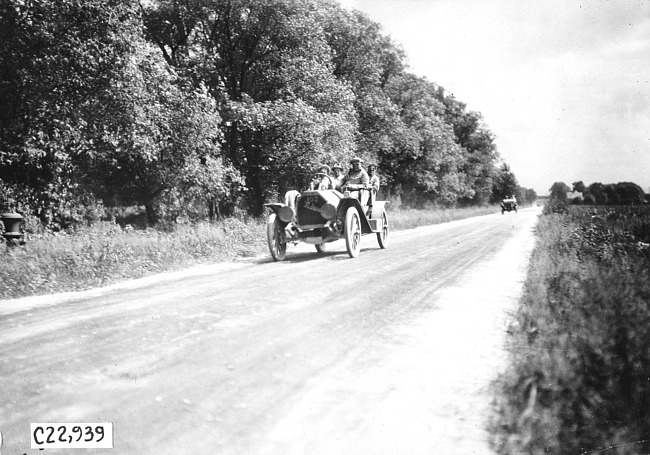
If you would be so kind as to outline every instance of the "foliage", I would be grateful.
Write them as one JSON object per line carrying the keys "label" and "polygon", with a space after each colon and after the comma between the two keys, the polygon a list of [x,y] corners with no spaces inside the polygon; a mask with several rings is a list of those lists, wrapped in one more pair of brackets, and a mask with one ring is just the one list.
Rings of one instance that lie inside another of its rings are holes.
{"label": "foliage", "polygon": [[10,298],[19,296],[85,289],[195,265],[223,261],[238,257],[247,257],[262,253],[266,247],[264,240],[264,224],[255,221],[230,218],[220,223],[179,225],[173,231],[165,232],[158,230],[135,230],[128,226],[124,228],[111,222],[97,223],[92,227],[58,235],[47,234],[29,237],[26,246],[1,251],[0,272],[0,298]]}
{"label": "foliage", "polygon": [[389,176],[389,181],[396,181],[411,191],[408,197],[416,204],[421,204],[427,201],[436,201],[443,204],[453,204],[460,198],[473,196],[473,192],[466,180],[466,174],[462,172],[463,156],[460,146],[456,143],[452,128],[443,121],[444,105],[436,99],[432,92],[433,86],[423,79],[414,76],[407,75],[392,79],[387,88],[387,93],[400,111],[401,126],[401,138],[397,147],[385,153],[381,158],[381,166]]}
{"label": "foliage", "polygon": [[571,191],[584,193],[585,192],[587,188],[582,181],[576,181],[578,182],[573,182],[573,187]]}
{"label": "foliage", "polygon": [[[499,159],[494,136],[484,124],[480,113],[466,110],[466,105],[448,93],[441,87],[434,85],[434,94],[445,106],[444,119],[453,127],[457,142],[463,151],[464,156],[463,171],[470,185],[474,191],[471,201],[477,204],[484,204],[491,200],[497,202],[503,199],[502,195],[513,188],[503,188],[504,184],[508,186],[512,183],[516,184],[516,179],[512,173],[512,182],[504,182],[504,172],[510,173],[509,167],[504,171],[505,162],[499,170],[496,165]],[[495,190],[501,195],[494,195]]]}
{"label": "foliage", "polygon": [[[241,0],[225,3],[161,1],[145,13],[150,34],[179,71],[192,71],[220,103],[225,125],[225,144],[227,156],[246,181],[248,207],[255,214],[259,216],[268,197],[286,190],[286,182],[297,184],[306,178],[310,164],[324,160],[338,160],[351,153],[356,127],[353,105],[354,98],[347,84],[333,75],[332,56],[324,31],[306,2],[276,0],[262,3],[250,0]],[[175,17],[169,26],[160,26],[167,17]],[[178,36],[183,36],[183,43],[178,43]]]}
{"label": "foliage", "polygon": [[406,73],[403,51],[382,34],[380,26],[357,11],[348,12],[334,2],[324,1],[275,0],[263,3],[245,0],[214,4],[196,0],[185,2],[167,0],[152,3],[144,14],[149,36],[157,43],[169,63],[207,85],[211,93],[220,103],[220,112],[225,121],[225,145],[227,155],[246,180],[248,206],[255,213],[260,213],[263,202],[274,195],[304,182],[309,165],[324,160],[345,161],[354,153],[380,164],[385,187],[395,196],[418,203],[429,201],[452,204],[461,199],[486,201],[489,197],[496,153],[492,135],[480,123],[480,114],[465,112],[465,105],[448,96],[439,99],[444,91],[436,85]]}
{"label": "foliage", "polygon": [[497,174],[494,179],[492,195],[493,199],[493,202],[501,202],[501,200],[516,195],[519,187],[517,180],[514,174],[510,169],[509,165],[503,163],[499,169]]}
{"label": "foliage", "polygon": [[568,204],[567,193],[571,189],[563,182],[555,182],[551,187],[549,201],[544,205],[543,212],[546,215],[556,213],[568,213]]}
{"label": "foliage", "polygon": [[44,223],[56,228],[79,220],[72,212],[98,196],[109,204],[137,202],[148,206],[151,224],[160,220],[162,200],[195,198],[210,199],[227,197],[238,182],[237,173],[222,160],[219,147],[220,131],[215,101],[203,91],[190,87],[170,71],[162,58],[143,38],[139,4],[134,1],[90,1],[68,0],[53,2],[12,0],[1,20],[6,35],[0,48],[3,69],[0,94],[2,104],[9,106],[0,135],[0,180],[23,194],[21,203],[25,211],[39,216]]}
{"label": "foliage", "polygon": [[537,230],[537,245],[532,258],[520,312],[514,330],[512,370],[500,380],[507,395],[502,403],[500,420],[495,423],[503,429],[496,438],[502,453],[558,454],[595,452],[606,448],[616,454],[640,453],[650,420],[650,385],[647,380],[650,369],[650,314],[647,303],[650,297],[650,286],[647,279],[650,268],[650,246],[647,241],[650,223],[650,210],[645,207],[594,210],[573,207],[568,214],[543,216]]}
{"label": "foliage", "polygon": [[524,205],[528,205],[532,204],[536,202],[538,198],[537,194],[534,189],[529,189],[521,187],[518,187],[516,193],[516,197],[520,204]]}
{"label": "foliage", "polygon": [[123,68],[125,55],[131,48],[130,37],[134,31],[134,19],[137,15],[137,5],[133,2],[64,0],[56,2],[7,0],[0,7],[0,103],[3,107],[0,113],[0,180],[20,194],[20,204],[25,210],[38,216],[46,224],[63,225],[75,219],[69,213],[87,197],[87,189],[80,185],[77,158],[93,147],[92,140],[85,134],[91,126],[96,106],[109,90],[111,81]]}
{"label": "foliage", "polygon": [[381,26],[359,12],[346,10],[333,0],[232,0],[224,3],[201,0],[87,0],[5,0],[0,5],[0,180],[4,190],[0,197],[2,206],[19,206],[23,213],[38,217],[51,229],[60,229],[101,216],[102,206],[145,205],[150,225],[172,221],[190,212],[211,218],[243,210],[256,215],[263,214],[263,204],[289,190],[302,187],[316,163],[344,162],[354,154],[378,163],[385,191],[408,204],[483,204],[493,199],[492,190],[504,184],[493,136],[478,114],[434,83],[408,73],[404,52],[382,31]]}
{"label": "foliage", "polygon": [[229,198],[241,183],[237,172],[222,158],[219,143],[221,136],[219,128],[221,119],[217,112],[215,102],[204,89],[188,86],[174,74],[157,52],[143,43],[132,56],[121,78],[115,81],[112,100],[101,108],[106,115],[103,129],[94,141],[101,153],[88,154],[84,166],[90,186],[106,200],[111,200],[117,204],[144,204],[150,223],[155,224],[165,216],[172,219],[179,215],[188,204]]}
{"label": "foliage", "polygon": [[600,205],[632,205],[644,203],[646,196],[642,188],[638,185],[632,182],[621,182],[614,184],[603,184],[599,182],[595,182],[587,187],[583,187],[583,191],[585,195],[585,205],[587,202],[587,196],[589,196],[589,203]]}

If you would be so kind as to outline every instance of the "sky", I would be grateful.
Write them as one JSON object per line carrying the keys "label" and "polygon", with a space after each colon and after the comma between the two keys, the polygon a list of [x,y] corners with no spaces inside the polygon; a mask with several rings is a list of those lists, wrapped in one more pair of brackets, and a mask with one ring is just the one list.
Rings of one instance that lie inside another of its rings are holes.
{"label": "sky", "polygon": [[467,105],[467,109],[481,113],[486,127],[496,136],[496,144],[502,160],[510,165],[520,184],[544,196],[554,182],[614,183],[628,181],[639,184],[646,192],[650,192],[650,0],[339,0],[344,7],[361,11],[374,21],[405,51],[410,72],[436,83]]}

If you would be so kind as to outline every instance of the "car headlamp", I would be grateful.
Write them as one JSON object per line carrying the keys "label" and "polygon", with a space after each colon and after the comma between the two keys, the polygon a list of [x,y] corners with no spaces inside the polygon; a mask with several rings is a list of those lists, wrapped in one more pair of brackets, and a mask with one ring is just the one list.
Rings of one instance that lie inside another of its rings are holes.
{"label": "car headlamp", "polygon": [[326,219],[330,220],[335,218],[337,214],[337,210],[335,206],[329,203],[325,203],[320,209],[321,216]]}
{"label": "car headlamp", "polygon": [[293,220],[294,216],[294,212],[292,208],[288,206],[283,206],[279,208],[278,212],[278,216],[280,220],[286,223],[287,223]]}

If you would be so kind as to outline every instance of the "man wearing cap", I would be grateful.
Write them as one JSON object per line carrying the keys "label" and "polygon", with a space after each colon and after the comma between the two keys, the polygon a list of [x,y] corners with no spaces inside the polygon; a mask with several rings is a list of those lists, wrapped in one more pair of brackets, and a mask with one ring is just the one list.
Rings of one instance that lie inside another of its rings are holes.
{"label": "man wearing cap", "polygon": [[362,160],[358,157],[353,157],[350,161],[351,168],[344,177],[341,186],[343,189],[347,186],[361,202],[363,204],[365,203],[360,197],[361,193],[358,189],[367,188],[369,181],[369,177],[365,170],[361,169],[361,164]]}
{"label": "man wearing cap", "polygon": [[332,166],[332,171],[333,175],[331,176],[334,184],[334,189],[339,190],[340,192],[342,182],[344,177],[343,173],[343,169],[341,165],[337,163]]}

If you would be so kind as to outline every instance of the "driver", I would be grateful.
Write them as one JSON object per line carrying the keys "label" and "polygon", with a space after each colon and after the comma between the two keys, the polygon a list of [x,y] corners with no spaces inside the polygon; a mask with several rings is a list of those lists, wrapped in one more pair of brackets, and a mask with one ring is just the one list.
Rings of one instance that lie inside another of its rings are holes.
{"label": "driver", "polygon": [[317,169],[317,173],[312,180],[310,184],[310,190],[325,190],[334,189],[334,182],[330,176],[330,167],[322,163]]}
{"label": "driver", "polygon": [[[358,157],[353,157],[350,161],[351,168],[342,180],[341,187],[343,190],[347,185],[350,191],[355,192],[358,199],[360,199],[360,189],[367,189],[369,182],[369,177],[365,170],[361,168],[362,159]],[[359,200],[363,203],[363,201]]]}

